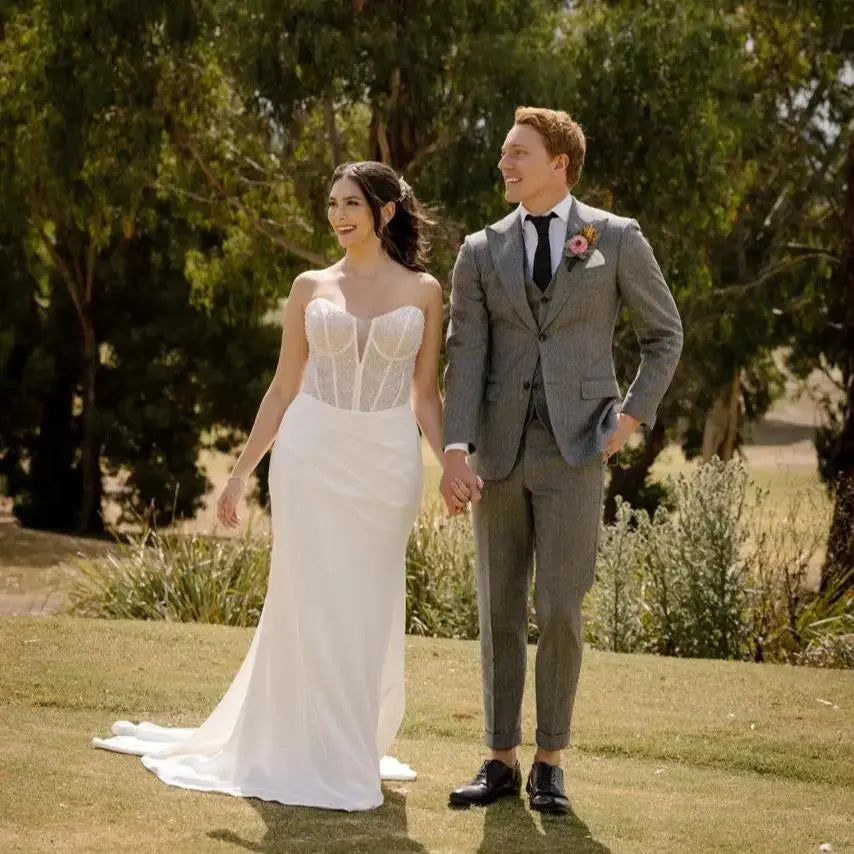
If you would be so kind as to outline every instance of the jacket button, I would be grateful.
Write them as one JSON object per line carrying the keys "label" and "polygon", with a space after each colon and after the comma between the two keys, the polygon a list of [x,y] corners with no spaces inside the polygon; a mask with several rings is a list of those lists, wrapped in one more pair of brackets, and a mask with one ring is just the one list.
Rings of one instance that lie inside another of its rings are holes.
{"label": "jacket button", "polygon": [[547,304],[548,303],[550,298],[547,296],[543,296],[541,299],[541,303],[543,304]]}
{"label": "jacket button", "polygon": [[538,337],[539,341],[543,342],[544,341],[546,340],[548,336],[544,333],[541,333]]}
{"label": "jacket button", "polygon": [[524,381],[523,386],[524,390],[528,390],[532,387],[530,381]]}

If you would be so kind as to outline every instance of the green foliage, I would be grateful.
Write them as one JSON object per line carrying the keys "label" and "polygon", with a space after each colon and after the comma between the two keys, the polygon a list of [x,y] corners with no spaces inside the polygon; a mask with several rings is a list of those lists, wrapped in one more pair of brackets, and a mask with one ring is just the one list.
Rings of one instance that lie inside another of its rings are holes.
{"label": "green foliage", "polygon": [[[417,160],[455,168],[440,186],[457,189],[473,173],[466,159],[447,159],[460,138],[477,147],[484,143],[466,130],[469,120],[489,129],[494,150],[510,119],[507,97],[523,69],[533,87],[543,76],[528,52],[536,45],[546,67],[548,18],[561,4],[446,2],[440,10],[415,5],[403,15],[397,4],[218,3],[204,8],[188,3],[155,3],[130,10],[115,2],[93,8],[41,0],[4,12],[0,62],[0,249],[12,262],[0,274],[14,306],[0,318],[0,386],[16,391],[0,425],[0,467],[21,519],[43,527],[99,526],[103,474],[114,476],[120,488],[114,495],[126,515],[171,508],[178,517],[193,514],[207,485],[195,462],[206,430],[226,449],[241,439],[274,366],[276,331],[263,322],[301,269],[324,264],[337,250],[325,220],[326,180],[338,161],[386,154],[409,174],[429,202],[437,185],[418,178]],[[467,187],[497,202],[493,150],[481,150],[482,185]],[[436,272],[450,267],[458,235],[450,225],[441,233]],[[523,16],[537,37],[508,35]],[[482,103],[476,117],[467,108],[475,90]],[[543,89],[522,87],[519,93],[538,101]],[[496,91],[498,66],[505,77]]]}
{"label": "green foliage", "polygon": [[596,581],[585,599],[585,618],[584,625],[586,638],[595,648],[617,652],[634,652],[643,649],[646,633],[642,604],[644,600],[646,554],[650,517],[644,512],[635,513],[627,503],[618,498],[615,523],[603,527],[600,537],[596,571]]}
{"label": "green foliage", "polygon": [[842,594],[844,586],[818,595],[807,584],[807,573],[822,545],[827,519],[806,501],[796,498],[785,515],[778,520],[766,511],[767,494],[751,488],[745,469],[738,460],[724,464],[716,458],[689,477],[681,477],[673,483],[674,511],[658,511],[653,518],[619,500],[615,523],[603,529],[597,566],[597,581],[585,602],[585,628],[587,639],[597,648],[623,652],[651,652],[677,656],[782,661],[820,666],[848,666],[854,597]]}
{"label": "green foliage", "polygon": [[469,518],[465,516],[449,517],[437,501],[422,508],[408,543],[406,560],[407,574],[407,633],[439,637],[472,639],[478,635],[478,623],[475,556]]}
{"label": "green foliage", "polygon": [[[820,543],[796,531],[793,521],[810,511],[797,501],[787,517],[765,525],[764,494],[750,500],[746,473],[741,463],[714,461],[672,484],[677,509],[651,516],[619,500],[615,524],[602,528],[595,583],[584,603],[586,640],[598,649],[620,652],[649,652],[673,656],[776,661],[832,667],[849,667],[854,626],[854,596],[843,594],[843,587],[818,595],[806,587],[806,573]],[[230,625],[256,625],[267,586],[271,544],[268,537],[220,538],[202,535],[186,536],[147,529],[104,558],[78,560],[79,578],[70,595],[70,613],[86,616],[223,623]],[[449,517],[436,501],[424,506],[409,539],[406,555],[406,632],[416,635],[468,639],[478,637],[477,573],[470,521],[466,516]],[[537,642],[536,624],[532,616],[530,642]]]}
{"label": "green foliage", "polygon": [[679,476],[674,485],[674,512],[658,511],[652,520],[644,510],[633,511],[625,502],[619,505],[616,525],[605,529],[597,569],[597,580],[605,589],[594,591],[589,603],[590,641],[616,651],[647,651],[683,657],[748,658],[752,654],[749,599],[752,581],[747,556],[754,506],[747,501],[747,475],[742,463],[716,460],[701,466],[692,477]]}
{"label": "green foliage", "polygon": [[747,473],[741,463],[725,464],[715,458],[711,463],[701,466],[690,480],[681,475],[674,488],[675,513],[660,517],[654,522],[655,534],[648,557],[647,570],[650,583],[649,626],[659,653],[687,657],[742,658],[749,649],[749,628],[746,605],[747,568],[744,559],[744,550],[750,533],[747,500]]}
{"label": "green foliage", "polygon": [[854,618],[850,614],[846,620],[838,620],[832,625],[825,623],[817,627],[815,637],[811,639],[804,650],[797,656],[797,663],[803,665],[830,668],[837,668],[854,669]]}
{"label": "green foliage", "polygon": [[114,552],[98,559],[80,559],[75,563],[80,577],[69,593],[69,612],[78,616],[124,619],[159,619],[180,622],[201,622],[240,626],[257,626],[266,590],[270,555],[269,539],[249,535],[239,538],[218,538],[198,534],[190,536],[147,529],[138,536],[130,538]]}
{"label": "green foliage", "polygon": [[[746,440],[747,426],[762,416],[782,391],[781,375],[771,356],[781,345],[790,347],[794,369],[804,377],[818,364],[839,365],[842,340],[840,293],[831,281],[844,233],[842,196],[844,153],[854,119],[854,98],[850,84],[854,39],[849,3],[839,0],[810,4],[642,1],[574,3],[566,15],[566,79],[572,81],[572,97],[565,102],[584,125],[590,145],[580,196],[638,219],[655,250],[682,313],[686,338],[679,369],[659,413],[659,422],[691,458],[699,453],[707,414],[736,381],[738,402],[737,444]],[[625,386],[634,376],[637,352],[630,328],[623,323],[617,335],[618,370]],[[654,453],[636,461],[639,475],[614,481],[609,500],[619,493],[638,506],[644,466],[653,464]]]}
{"label": "green foliage", "polygon": [[[739,374],[742,421],[756,421],[781,393],[780,375],[771,358],[774,349],[787,345],[795,355],[790,367],[809,373],[826,353],[826,364],[838,364],[840,333],[838,322],[839,295],[830,281],[840,253],[842,228],[842,169],[854,113],[854,98],[849,80],[852,45],[850,10],[845,2],[829,1],[815,4],[798,4],[785,12],[779,4],[748,3],[738,10],[748,36],[740,77],[753,95],[744,101],[738,157],[748,175],[730,229],[709,244],[710,273],[714,290],[702,298],[698,320],[705,332],[695,338],[701,375],[692,380],[699,392],[695,413],[683,412],[696,431],[703,428],[699,419],[717,396]],[[702,364],[712,346],[717,358]]]}
{"label": "green foliage", "polygon": [[[199,534],[162,533],[147,527],[141,535],[129,537],[114,553],[100,559],[81,559],[75,564],[80,576],[70,593],[70,612],[80,616],[220,623],[230,625],[256,625],[266,592],[270,555],[269,537],[220,538]],[[437,637],[474,638],[478,632],[474,553],[468,518],[449,518],[436,504],[423,510],[410,537],[406,557],[406,632]]]}
{"label": "green foliage", "polygon": [[854,595],[852,591],[854,570],[837,580],[834,585],[807,600],[806,604],[796,615],[795,632],[805,645],[793,658],[797,664],[835,668],[854,668]]}
{"label": "green foliage", "polygon": [[[495,162],[516,105],[529,102],[568,109],[584,125],[590,145],[579,197],[638,219],[655,249],[685,319],[685,355],[659,417],[664,438],[679,438],[688,454],[697,453],[707,411],[736,377],[744,421],[758,418],[781,392],[780,375],[769,354],[788,343],[796,372],[838,364],[841,349],[838,294],[829,286],[840,251],[840,157],[852,120],[850,11],[845,0],[800,4],[629,0],[625,2],[434,0],[426,3],[232,0],[86,4],[36,0],[6,5],[0,17],[0,389],[0,469],[24,519],[33,524],[67,528],[86,493],[100,501],[103,475],[119,476],[125,512],[137,512],[151,504],[191,515],[206,484],[194,460],[208,432],[228,450],[242,439],[274,364],[276,330],[263,324],[296,273],[334,258],[338,250],[325,219],[326,180],[336,162],[370,156],[389,160],[439,213],[434,272],[446,275],[462,235],[506,212]],[[624,385],[634,373],[637,352],[629,326],[621,324],[617,340],[618,366]],[[633,506],[651,508],[660,499],[641,472],[620,481]],[[645,453],[631,463],[648,470],[656,453]]]}
{"label": "green foliage", "polygon": [[0,99],[0,251],[11,263],[3,269],[2,301],[11,309],[0,316],[0,383],[9,406],[0,420],[0,464],[19,519],[30,526],[99,528],[103,475],[114,475],[119,486],[112,495],[127,516],[147,511],[153,505],[178,517],[193,515],[208,485],[197,464],[205,430],[221,424],[220,436],[235,438],[230,430],[246,428],[273,368],[279,330],[264,320],[283,290],[271,264],[260,288],[244,267],[232,264],[222,272],[228,287],[211,292],[190,260],[199,255],[216,255],[240,240],[186,202],[198,186],[174,158],[174,127],[210,125],[235,101],[197,37],[206,24],[189,3],[149,4],[132,9],[116,4],[68,9],[46,0],[9,15],[0,44]]}
{"label": "green foliage", "polygon": [[830,596],[816,595],[810,583],[810,572],[818,557],[824,551],[828,524],[827,511],[805,496],[795,494],[790,500],[783,515],[764,512],[762,500],[752,513],[751,525],[752,531],[749,558],[751,568],[750,605],[754,652],[754,659],[795,662],[807,643],[811,624],[821,622],[824,617],[837,615],[839,606]]}

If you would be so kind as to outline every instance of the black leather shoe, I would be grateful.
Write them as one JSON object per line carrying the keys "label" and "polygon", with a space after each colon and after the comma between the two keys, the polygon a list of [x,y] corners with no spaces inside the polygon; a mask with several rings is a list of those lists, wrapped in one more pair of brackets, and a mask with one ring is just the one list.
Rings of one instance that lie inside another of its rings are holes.
{"label": "black leather shoe", "polygon": [[455,807],[468,807],[474,805],[487,805],[503,797],[519,795],[521,788],[521,771],[518,761],[512,768],[499,760],[487,760],[483,764],[475,778],[468,784],[453,790],[449,797],[449,805]]}
{"label": "black leather shoe", "polygon": [[526,790],[529,796],[530,809],[545,813],[564,814],[570,811],[570,804],[564,789],[563,771],[560,767],[542,762],[535,762],[532,767],[527,781]]}

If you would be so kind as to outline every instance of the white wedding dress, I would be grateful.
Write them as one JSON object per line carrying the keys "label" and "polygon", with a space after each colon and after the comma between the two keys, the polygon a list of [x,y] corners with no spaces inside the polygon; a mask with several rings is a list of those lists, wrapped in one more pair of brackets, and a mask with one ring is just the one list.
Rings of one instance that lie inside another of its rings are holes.
{"label": "white wedding dress", "polygon": [[419,307],[404,306],[368,321],[360,319],[319,297],[308,304],[304,317],[310,352],[301,391],[285,412],[272,453],[269,476],[273,537],[269,584],[261,619],[241,668],[217,707],[198,729],[177,729],[118,721],[108,739],[92,739],[95,747],[142,756],[143,764],[169,785],[300,805],[349,810],[373,809],[383,802],[380,779],[415,779],[409,767],[385,755],[402,721],[404,706],[405,548],[418,510],[422,485],[422,466],[417,428],[409,401],[414,362],[423,337],[425,319]]}

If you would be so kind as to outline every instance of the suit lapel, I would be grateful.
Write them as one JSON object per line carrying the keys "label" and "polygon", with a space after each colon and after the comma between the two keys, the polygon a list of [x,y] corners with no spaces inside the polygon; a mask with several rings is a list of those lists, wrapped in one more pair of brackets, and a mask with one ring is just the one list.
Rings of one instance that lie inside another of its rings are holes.
{"label": "suit lapel", "polygon": [[534,331],[538,328],[528,303],[525,287],[524,246],[521,220],[516,210],[498,223],[486,229],[487,241],[491,257],[499,278],[517,312],[526,325]]}
{"label": "suit lapel", "polygon": [[[578,278],[582,273],[587,262],[567,259],[564,252],[556,272],[552,296],[542,327],[546,328],[559,314],[572,292]],[[580,231],[587,224],[593,224],[601,236],[607,220],[594,223],[585,216],[585,212],[577,199],[573,198],[571,207],[568,215],[566,233],[564,237],[564,246],[569,238]]]}

